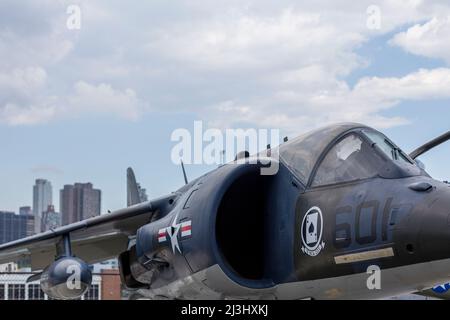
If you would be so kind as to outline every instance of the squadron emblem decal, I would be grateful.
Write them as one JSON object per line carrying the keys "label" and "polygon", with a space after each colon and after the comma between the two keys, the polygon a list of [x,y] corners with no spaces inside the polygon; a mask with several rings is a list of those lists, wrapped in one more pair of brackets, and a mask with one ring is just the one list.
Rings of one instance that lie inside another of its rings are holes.
{"label": "squadron emblem decal", "polygon": [[322,241],[323,225],[323,218],[322,213],[319,207],[311,207],[307,212],[303,218],[302,222],[301,227],[302,252],[310,256],[317,256],[324,247],[325,245],[324,241]]}

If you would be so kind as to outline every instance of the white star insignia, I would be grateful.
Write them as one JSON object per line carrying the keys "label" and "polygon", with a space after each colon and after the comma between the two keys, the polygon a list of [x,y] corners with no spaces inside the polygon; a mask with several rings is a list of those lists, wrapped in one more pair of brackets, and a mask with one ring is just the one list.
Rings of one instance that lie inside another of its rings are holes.
{"label": "white star insignia", "polygon": [[173,221],[172,225],[166,228],[167,232],[168,236],[169,234],[171,244],[172,246],[173,253],[175,253],[175,249],[177,249],[181,255],[181,250],[179,246],[178,239],[178,234],[180,230],[181,226],[181,224],[177,224],[176,222],[178,217],[178,212]]}

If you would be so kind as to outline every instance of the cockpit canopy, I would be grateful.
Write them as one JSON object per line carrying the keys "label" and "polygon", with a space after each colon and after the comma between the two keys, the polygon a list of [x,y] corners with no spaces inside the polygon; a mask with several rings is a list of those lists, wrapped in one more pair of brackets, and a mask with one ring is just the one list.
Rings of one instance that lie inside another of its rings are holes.
{"label": "cockpit canopy", "polygon": [[280,146],[280,158],[306,186],[314,187],[371,178],[378,176],[389,178],[397,178],[418,175],[423,172],[410,157],[380,132],[363,125],[351,123],[346,123],[330,126],[312,131]]}

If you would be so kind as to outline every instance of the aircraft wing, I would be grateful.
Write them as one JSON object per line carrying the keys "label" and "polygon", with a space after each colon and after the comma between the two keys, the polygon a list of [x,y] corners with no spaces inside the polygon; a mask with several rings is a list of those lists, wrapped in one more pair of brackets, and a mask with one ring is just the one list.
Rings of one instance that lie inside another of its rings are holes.
{"label": "aircraft wing", "polygon": [[41,270],[54,261],[57,250],[57,246],[63,235],[69,234],[71,241],[73,254],[90,264],[116,257],[122,252],[127,250],[129,237],[135,235],[138,228],[150,222],[159,209],[173,203],[177,194],[171,194],[157,199],[139,204],[68,225],[52,230],[8,243],[0,245],[0,263],[16,262],[25,258],[31,258],[31,266],[32,270]]}

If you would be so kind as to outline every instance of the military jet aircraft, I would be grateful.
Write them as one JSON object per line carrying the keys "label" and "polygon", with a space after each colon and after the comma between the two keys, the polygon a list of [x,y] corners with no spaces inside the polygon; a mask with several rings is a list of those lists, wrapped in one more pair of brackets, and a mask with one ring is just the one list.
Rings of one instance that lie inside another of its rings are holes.
{"label": "military jet aircraft", "polygon": [[[29,257],[33,270],[42,272],[39,276],[43,290],[56,299],[74,299],[80,297],[90,285],[91,277],[88,265],[115,257],[119,260],[122,283],[130,290],[138,290],[150,298],[203,299],[362,299],[382,298],[427,290],[450,280],[450,185],[430,177],[416,157],[449,139],[450,132],[422,146],[408,155],[382,133],[362,124],[344,123],[321,128],[286,142],[276,148],[263,151],[267,160],[280,165],[275,175],[262,175],[260,169],[267,165],[268,161],[237,161],[228,163],[190,182],[171,194],[141,204],[135,190],[128,196],[130,207],[9,243],[0,246],[0,264]],[[368,286],[368,270],[380,270],[380,285],[375,288]],[[74,274],[82,285],[73,285]],[[255,157],[244,153],[243,157],[249,160]]]}

